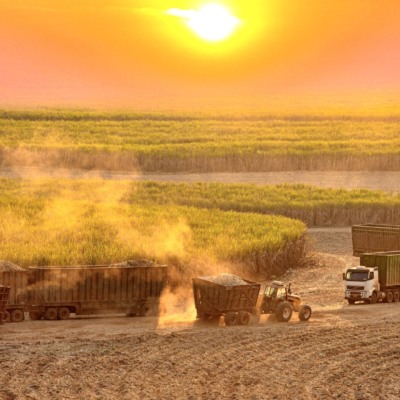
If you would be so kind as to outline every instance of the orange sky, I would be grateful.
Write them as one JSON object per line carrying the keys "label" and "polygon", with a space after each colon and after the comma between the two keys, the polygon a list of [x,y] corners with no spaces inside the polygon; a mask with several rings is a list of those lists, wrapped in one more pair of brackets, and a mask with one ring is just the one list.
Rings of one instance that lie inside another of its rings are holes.
{"label": "orange sky", "polygon": [[233,36],[221,43],[206,43],[198,37],[178,18],[165,13],[169,8],[197,9],[208,1],[82,0],[0,0],[0,103],[40,101],[44,102],[112,100],[138,101],[148,98],[156,104],[160,99],[171,98],[177,99],[216,96],[237,98],[256,95],[268,95],[272,93],[349,91],[400,90],[400,0],[238,0],[210,1],[226,5],[242,23]]}

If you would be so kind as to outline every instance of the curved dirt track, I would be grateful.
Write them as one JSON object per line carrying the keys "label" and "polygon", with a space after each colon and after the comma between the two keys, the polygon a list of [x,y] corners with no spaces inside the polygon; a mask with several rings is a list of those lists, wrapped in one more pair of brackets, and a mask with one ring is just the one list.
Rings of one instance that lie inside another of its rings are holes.
{"label": "curved dirt track", "polygon": [[118,171],[67,169],[57,169],[26,167],[3,168],[0,171],[0,177],[17,178],[34,178],[49,177],[53,178],[90,179],[133,180],[149,180],[171,182],[211,182],[234,183],[249,183],[271,185],[287,183],[292,184],[300,183],[328,188],[362,189],[381,190],[395,193],[400,192],[400,171],[296,171],[274,172],[232,173],[202,173],[180,174],[143,174],[133,171]]}

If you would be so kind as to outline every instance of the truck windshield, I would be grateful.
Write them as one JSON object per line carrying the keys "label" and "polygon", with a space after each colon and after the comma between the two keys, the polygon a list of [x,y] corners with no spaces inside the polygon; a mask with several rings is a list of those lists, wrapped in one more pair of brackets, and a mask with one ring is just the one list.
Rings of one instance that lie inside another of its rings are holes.
{"label": "truck windshield", "polygon": [[366,281],[368,280],[369,272],[367,271],[347,271],[346,276],[346,280],[353,281]]}

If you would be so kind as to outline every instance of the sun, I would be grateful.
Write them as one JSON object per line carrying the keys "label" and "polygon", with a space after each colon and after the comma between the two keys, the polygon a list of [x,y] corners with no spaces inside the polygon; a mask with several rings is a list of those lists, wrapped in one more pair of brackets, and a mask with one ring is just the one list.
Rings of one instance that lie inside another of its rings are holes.
{"label": "sun", "polygon": [[240,20],[236,17],[230,14],[230,13],[224,6],[217,4],[208,4],[197,10],[185,10],[171,9],[166,13],[173,15],[178,16],[185,20],[186,24],[201,38],[207,41],[214,42],[221,41],[228,38],[234,31],[238,24],[240,24]]}
{"label": "sun", "polygon": [[191,16],[187,22],[188,26],[198,35],[202,38],[209,41],[219,41],[225,39],[231,35],[238,24],[240,22],[238,18],[232,16],[226,8],[217,4],[210,4],[205,6]]}

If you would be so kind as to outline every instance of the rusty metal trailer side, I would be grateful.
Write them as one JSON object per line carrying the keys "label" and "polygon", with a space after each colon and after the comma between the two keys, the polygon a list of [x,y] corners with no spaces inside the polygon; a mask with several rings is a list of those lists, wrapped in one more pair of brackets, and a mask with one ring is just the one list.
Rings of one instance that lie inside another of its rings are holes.
{"label": "rusty metal trailer side", "polygon": [[140,316],[157,314],[159,310],[159,300],[167,280],[167,266],[98,266],[46,267],[31,267],[30,271],[34,274],[34,284],[30,286],[30,310],[33,318],[57,319],[65,319],[69,317],[69,313],[84,314],[123,313]]}
{"label": "rusty metal trailer side", "polygon": [[393,225],[365,224],[363,225],[356,225],[352,226],[352,232],[353,254],[355,256],[360,256],[364,253],[382,252],[400,250],[400,225]]}
{"label": "rusty metal trailer side", "polygon": [[261,284],[255,282],[244,280],[247,283],[243,285],[233,285],[229,286],[223,285],[200,278],[193,278],[193,285],[194,300],[198,318],[206,318],[210,316],[220,317],[221,315],[225,315],[230,312],[237,312],[244,311],[253,314],[255,313],[256,305],[260,291]]}
{"label": "rusty metal trailer side", "polygon": [[24,320],[24,313],[28,311],[29,305],[29,295],[27,290],[29,277],[27,270],[18,270],[4,271],[0,270],[0,284],[10,288],[9,293],[7,308],[3,316],[4,321],[20,322]]}
{"label": "rusty metal trailer side", "polygon": [[4,322],[4,316],[6,312],[7,305],[10,289],[10,287],[6,286],[0,285],[0,324],[3,324]]}

